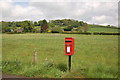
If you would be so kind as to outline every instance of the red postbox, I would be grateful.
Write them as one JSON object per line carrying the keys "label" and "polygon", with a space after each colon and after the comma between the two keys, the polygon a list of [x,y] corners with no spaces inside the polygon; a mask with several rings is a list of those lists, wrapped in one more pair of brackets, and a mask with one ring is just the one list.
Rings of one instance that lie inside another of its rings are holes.
{"label": "red postbox", "polygon": [[65,39],[65,55],[69,55],[70,56],[74,54],[74,38],[68,37],[66,38]]}

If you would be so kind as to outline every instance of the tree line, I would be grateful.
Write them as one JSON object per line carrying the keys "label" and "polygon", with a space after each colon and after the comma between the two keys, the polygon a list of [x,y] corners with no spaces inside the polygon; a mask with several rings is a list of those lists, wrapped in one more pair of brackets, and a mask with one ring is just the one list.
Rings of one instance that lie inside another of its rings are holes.
{"label": "tree line", "polygon": [[82,21],[75,20],[71,19],[66,19],[58,20],[60,19],[56,20],[49,20],[48,22],[44,19],[45,20],[35,21],[27,21],[29,20],[21,21],[16,21],[8,22],[4,21],[0,22],[2,23],[2,33],[12,32],[15,33],[20,33],[18,32],[22,33],[20,32],[28,33],[26,32],[33,33],[39,33],[52,32],[54,33],[55,32],[59,33],[65,31],[76,31],[87,32],[88,30],[88,24]]}
{"label": "tree line", "polygon": [[50,20],[48,21],[44,19],[45,20],[33,21],[26,20],[24,21],[14,21],[10,22],[2,21],[0,23],[2,23],[2,33],[59,33],[67,31],[72,32],[87,32],[89,29],[89,25],[86,23],[85,22],[72,19],[63,19],[59,20],[61,19],[55,20]]}

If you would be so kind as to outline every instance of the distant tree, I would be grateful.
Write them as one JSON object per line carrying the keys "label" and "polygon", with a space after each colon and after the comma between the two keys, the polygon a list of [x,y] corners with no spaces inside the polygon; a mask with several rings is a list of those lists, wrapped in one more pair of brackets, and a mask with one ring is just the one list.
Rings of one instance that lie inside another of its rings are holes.
{"label": "distant tree", "polygon": [[28,21],[28,29],[29,31],[27,32],[32,32],[32,30],[34,26],[33,21]]}
{"label": "distant tree", "polygon": [[12,29],[14,33],[15,32],[17,28],[15,24],[11,25],[11,31]]}
{"label": "distant tree", "polygon": [[8,32],[12,31],[11,30],[10,26],[9,28],[9,23],[4,21],[2,21],[2,31],[3,33]]}
{"label": "distant tree", "polygon": [[83,31],[86,32],[89,30],[89,27],[87,23],[84,23],[82,27]]}
{"label": "distant tree", "polygon": [[47,24],[50,26],[48,27],[52,27],[51,28],[56,26],[52,23]]}
{"label": "distant tree", "polygon": [[57,26],[52,28],[52,33],[61,33],[62,31],[63,30],[59,27]]}
{"label": "distant tree", "polygon": [[80,26],[78,27],[77,28],[77,32],[82,32],[82,27]]}
{"label": "distant tree", "polygon": [[38,22],[38,26],[42,26],[43,21],[41,20],[39,21]]}
{"label": "distant tree", "polygon": [[14,22],[9,22],[9,28],[10,26],[12,30],[15,31],[16,31],[17,28],[16,23],[17,22],[12,21]]}
{"label": "distant tree", "polygon": [[105,26],[108,28],[109,28],[112,26],[110,25]]}
{"label": "distant tree", "polygon": [[34,26],[38,26],[38,22],[35,21],[34,24]]}
{"label": "distant tree", "polygon": [[80,26],[80,23],[76,20],[72,20],[70,23],[71,26],[76,27]]}
{"label": "distant tree", "polygon": [[44,19],[42,22],[41,29],[41,33],[46,31],[48,27],[48,24],[46,20]]}
{"label": "distant tree", "polygon": [[25,20],[27,21],[22,21],[21,24],[21,28],[22,28],[24,32],[32,32],[33,27],[34,25],[32,21],[29,21]]}
{"label": "distant tree", "polygon": [[72,27],[76,28],[80,26],[83,26],[83,23],[85,22],[81,21],[80,21],[72,19],[65,19],[59,20],[60,19],[56,20],[50,20],[49,23],[51,23],[55,25],[57,25],[61,27],[64,26],[64,27],[67,26],[71,25]]}
{"label": "distant tree", "polygon": [[21,27],[21,22],[19,21],[20,22],[16,22],[16,27]]}
{"label": "distant tree", "polygon": [[70,31],[74,28],[70,25],[68,26],[66,26],[68,27],[63,30],[67,31]]}
{"label": "distant tree", "polygon": [[80,21],[79,24],[81,26],[83,26],[84,22],[82,21]]}

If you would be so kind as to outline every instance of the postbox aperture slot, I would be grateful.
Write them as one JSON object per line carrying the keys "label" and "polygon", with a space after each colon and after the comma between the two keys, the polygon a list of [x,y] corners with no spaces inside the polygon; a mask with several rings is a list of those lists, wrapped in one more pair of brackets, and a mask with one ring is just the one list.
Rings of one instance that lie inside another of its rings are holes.
{"label": "postbox aperture slot", "polygon": [[67,40],[64,42],[71,42],[73,41]]}

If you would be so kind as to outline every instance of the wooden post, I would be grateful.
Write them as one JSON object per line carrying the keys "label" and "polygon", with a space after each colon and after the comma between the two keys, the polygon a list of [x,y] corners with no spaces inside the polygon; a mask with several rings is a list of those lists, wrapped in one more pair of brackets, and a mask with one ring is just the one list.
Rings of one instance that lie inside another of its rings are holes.
{"label": "wooden post", "polygon": [[69,56],[68,61],[68,69],[70,73],[71,70],[71,56]]}
{"label": "wooden post", "polygon": [[37,51],[34,51],[34,63],[36,66],[37,62]]}

